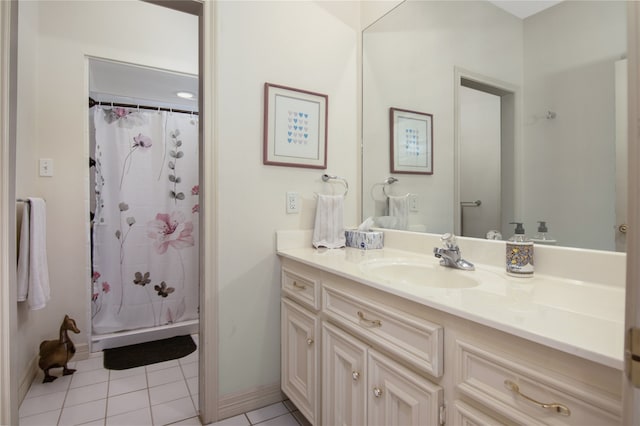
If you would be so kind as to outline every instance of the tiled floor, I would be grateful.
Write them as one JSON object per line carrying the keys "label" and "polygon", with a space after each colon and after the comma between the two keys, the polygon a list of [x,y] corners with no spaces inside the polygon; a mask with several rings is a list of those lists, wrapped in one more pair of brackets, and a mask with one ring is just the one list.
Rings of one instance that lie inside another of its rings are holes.
{"label": "tiled floor", "polygon": [[[19,409],[20,426],[84,425],[123,426],[168,425],[201,425],[197,416],[198,398],[198,351],[183,358],[127,370],[108,370],[103,368],[102,352],[93,354],[89,359],[70,363],[68,367],[78,369],[73,375],[60,377],[53,382],[42,384],[42,371],[36,377]],[[215,423],[219,426],[247,426],[251,425],[272,426],[295,426],[308,424],[289,400]],[[51,372],[58,376],[61,370],[57,369]]]}

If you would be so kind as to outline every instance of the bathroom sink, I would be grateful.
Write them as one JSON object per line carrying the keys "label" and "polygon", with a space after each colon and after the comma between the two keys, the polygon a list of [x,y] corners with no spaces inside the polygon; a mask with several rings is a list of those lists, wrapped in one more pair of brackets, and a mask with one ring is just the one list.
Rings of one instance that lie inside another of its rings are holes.
{"label": "bathroom sink", "polygon": [[429,287],[440,288],[471,288],[479,285],[479,281],[475,279],[472,271],[463,271],[445,267],[438,264],[434,264],[410,259],[377,259],[373,260],[365,261],[360,264],[361,271],[370,277],[382,280],[389,284],[410,284]]}

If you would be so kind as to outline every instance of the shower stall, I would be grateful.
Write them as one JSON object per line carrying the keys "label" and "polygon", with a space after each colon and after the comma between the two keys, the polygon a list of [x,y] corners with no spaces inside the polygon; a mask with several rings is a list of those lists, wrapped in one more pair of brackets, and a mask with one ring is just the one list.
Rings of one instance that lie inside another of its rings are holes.
{"label": "shower stall", "polygon": [[[90,122],[91,230],[91,260],[92,264],[91,295],[92,351],[198,332],[199,298],[199,270],[198,217],[199,213],[198,116],[195,107],[187,111],[181,103],[172,105],[169,99],[126,97],[116,93],[101,93],[90,91]],[[139,74],[145,76],[139,81],[152,80],[156,71],[99,61],[90,61],[92,75],[100,75],[100,70],[113,77],[115,65],[129,76]]]}

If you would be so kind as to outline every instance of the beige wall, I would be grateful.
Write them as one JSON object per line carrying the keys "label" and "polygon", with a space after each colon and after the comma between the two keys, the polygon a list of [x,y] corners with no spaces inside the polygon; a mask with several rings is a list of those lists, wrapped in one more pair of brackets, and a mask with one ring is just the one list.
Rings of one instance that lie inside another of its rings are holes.
{"label": "beige wall", "polygon": [[[39,341],[57,336],[59,325],[66,313],[74,317],[82,333],[73,339],[80,348],[87,344],[90,334],[88,200],[88,127],[87,106],[88,86],[87,55],[123,61],[189,73],[197,74],[197,21],[195,17],[139,1],[81,1],[20,1],[20,41],[16,192],[18,197],[39,196],[46,198],[48,219],[47,244],[52,299],[45,309],[30,312],[23,302],[18,308],[18,379],[25,384],[38,351]],[[51,177],[38,177],[38,158],[53,158],[55,175]]]}
{"label": "beige wall", "polygon": [[[275,231],[281,229],[307,229],[313,227],[316,192],[331,191],[321,180],[322,170],[269,166],[262,165],[263,85],[267,82],[328,94],[328,173],[345,177],[352,186],[345,203],[345,224],[355,224],[357,220],[358,195],[357,104],[357,40],[359,29],[359,6],[357,2],[258,2],[222,2],[218,4],[216,39],[218,127],[219,183],[219,247],[220,391],[222,395],[258,386],[278,383],[280,376],[279,262],[275,254]],[[298,192],[302,201],[301,214],[285,214],[285,194],[288,190]],[[342,191],[338,184],[334,190]]]}
{"label": "beige wall", "polygon": [[363,133],[364,149],[363,182],[363,216],[384,215],[384,197],[378,184],[389,175],[389,108],[393,107],[433,114],[433,175],[395,175],[399,180],[389,191],[396,194],[414,193],[418,195],[419,212],[409,214],[409,226],[425,226],[427,232],[442,233],[454,231],[454,188],[455,90],[454,75],[456,68],[516,86],[521,86],[523,69],[522,58],[522,25],[521,20],[486,2],[473,1],[443,2],[411,1],[392,11],[383,20],[368,28],[363,40]]}
{"label": "beige wall", "polygon": [[[621,1],[575,2],[568,1],[524,20],[524,58],[525,62],[523,128],[524,137],[523,218],[529,225],[528,233],[533,235],[535,221],[547,220],[550,234],[562,245],[608,250],[615,250],[614,237],[616,188],[615,183],[615,145],[614,62],[626,54],[626,3]],[[556,118],[550,121],[545,118],[548,109],[557,113]]]}

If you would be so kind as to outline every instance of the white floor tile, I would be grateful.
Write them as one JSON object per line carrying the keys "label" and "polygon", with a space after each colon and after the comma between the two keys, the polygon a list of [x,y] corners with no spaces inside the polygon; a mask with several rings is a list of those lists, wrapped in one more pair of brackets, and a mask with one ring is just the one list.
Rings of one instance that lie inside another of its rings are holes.
{"label": "white floor tile", "polygon": [[143,374],[114,380],[111,380],[109,384],[109,397],[113,396],[136,391],[147,388],[147,376]]}
{"label": "white floor tile", "polygon": [[30,398],[24,400],[19,409],[19,416],[24,417],[42,413],[54,410],[61,409],[66,395],[66,391],[62,391]]}
{"label": "white floor tile", "polygon": [[152,364],[147,365],[146,367],[146,371],[149,372],[166,369],[171,367],[175,367],[179,365],[179,363],[177,359],[173,359],[175,360],[171,360]]}
{"label": "white floor tile", "polygon": [[186,356],[181,358],[178,360],[180,364],[187,364],[195,362],[197,363],[199,358],[199,353],[197,348],[195,351]]}
{"label": "white floor tile", "polygon": [[60,409],[56,410],[50,411],[30,416],[24,417],[20,417],[19,422],[20,426],[32,426],[53,425],[57,424],[60,414],[61,410]]}
{"label": "white floor tile", "polygon": [[265,422],[257,423],[257,425],[262,426],[299,426],[297,420],[289,413],[266,421]]}
{"label": "white floor tile", "polygon": [[147,374],[148,382],[150,387],[152,387],[164,384],[181,380],[185,380],[184,379],[182,372],[179,366],[171,367],[167,369],[160,370],[149,372]]}
{"label": "white floor tile", "polygon": [[171,426],[201,426],[201,423],[198,417],[195,417],[188,419],[174,423],[171,424]]}
{"label": "white floor tile", "polygon": [[75,388],[108,381],[109,377],[108,370],[102,369],[98,370],[93,370],[85,372],[81,372],[79,371],[73,374],[71,383],[69,388]]}
{"label": "white floor tile", "polygon": [[186,364],[182,364],[181,367],[185,378],[189,378],[196,377],[198,376],[199,368],[199,366],[197,362],[193,362],[193,363]]}
{"label": "white floor tile", "polygon": [[252,424],[257,424],[273,418],[281,416],[289,412],[283,403],[279,403],[273,404],[250,412],[246,414]]}
{"label": "white floor tile", "polygon": [[250,426],[250,422],[244,414],[242,414],[237,416],[225,419],[218,422],[212,424],[211,426]]}
{"label": "white floor tile", "polygon": [[197,415],[190,397],[184,398],[157,405],[151,407],[154,425],[164,425],[194,417]]}
{"label": "white floor tile", "polygon": [[110,380],[112,380],[129,377],[133,376],[138,375],[146,374],[145,366],[144,366],[134,368],[122,370],[109,370],[109,376]]}
{"label": "white floor tile", "polygon": [[83,423],[80,425],[78,426],[104,426],[105,422],[105,420],[106,419],[103,418],[99,419],[85,423]]}
{"label": "white floor tile", "polygon": [[117,415],[108,417],[106,419],[106,426],[134,426],[132,425],[141,426],[152,425],[152,419],[149,407]]}
{"label": "white floor tile", "polygon": [[70,368],[74,368],[79,372],[83,372],[100,369],[103,369],[103,362],[104,362],[102,357],[93,357],[95,358],[90,358],[83,360],[77,361],[73,367]]}
{"label": "white floor tile", "polygon": [[65,407],[70,406],[77,405],[88,402],[106,398],[107,397],[108,381],[96,384],[70,389],[67,394],[64,404]]}
{"label": "white floor tile", "polygon": [[42,383],[43,375],[39,374],[35,379],[27,393],[26,398],[29,398],[49,394],[56,392],[69,390],[68,389],[72,379],[72,375],[61,377],[52,382],[46,383]]}
{"label": "white floor tile", "polygon": [[179,399],[190,396],[190,394],[185,381],[181,380],[149,388],[149,393],[151,405],[156,405],[162,403]]}
{"label": "white floor tile", "polygon": [[127,393],[115,396],[109,397],[107,403],[107,416],[109,417],[119,415],[128,412],[139,410],[143,408],[150,408],[148,389],[143,389],[141,390]]}
{"label": "white floor tile", "polygon": [[94,401],[74,406],[63,408],[58,425],[60,426],[67,425],[77,425],[100,419],[105,418],[106,406],[106,399],[101,399],[103,400]]}
{"label": "white floor tile", "polygon": [[191,395],[196,394],[199,392],[199,381],[198,377],[193,377],[186,379],[186,382]]}

